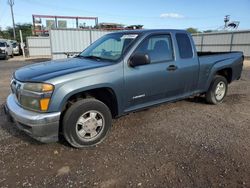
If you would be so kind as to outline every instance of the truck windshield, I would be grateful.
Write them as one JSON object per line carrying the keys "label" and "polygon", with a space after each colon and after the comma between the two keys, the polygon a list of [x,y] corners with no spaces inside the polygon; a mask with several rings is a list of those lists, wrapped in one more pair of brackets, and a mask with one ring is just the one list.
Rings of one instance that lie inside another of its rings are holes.
{"label": "truck windshield", "polygon": [[93,59],[99,61],[103,60],[115,62],[119,60],[120,58],[124,53],[128,47],[138,36],[138,34],[131,34],[117,33],[113,33],[104,36],[92,44],[76,57],[79,57]]}

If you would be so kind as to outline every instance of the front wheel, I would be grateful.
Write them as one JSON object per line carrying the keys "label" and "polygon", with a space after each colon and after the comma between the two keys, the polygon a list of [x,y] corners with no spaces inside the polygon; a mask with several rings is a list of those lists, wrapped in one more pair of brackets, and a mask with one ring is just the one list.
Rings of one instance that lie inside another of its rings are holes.
{"label": "front wheel", "polygon": [[206,101],[211,104],[217,104],[221,103],[224,99],[226,95],[228,87],[228,83],[225,77],[218,75],[217,75],[212,82],[209,88],[209,89],[206,94]]}
{"label": "front wheel", "polygon": [[8,53],[6,53],[5,56],[5,58],[3,59],[8,60],[9,59],[8,56],[9,58]]}
{"label": "front wheel", "polygon": [[68,143],[72,146],[77,148],[81,148],[95,145],[99,143],[104,139],[111,127],[112,122],[112,118],[111,113],[109,109],[105,104],[98,100],[93,98],[84,99],[79,101],[75,103],[67,110],[63,119],[63,134]]}

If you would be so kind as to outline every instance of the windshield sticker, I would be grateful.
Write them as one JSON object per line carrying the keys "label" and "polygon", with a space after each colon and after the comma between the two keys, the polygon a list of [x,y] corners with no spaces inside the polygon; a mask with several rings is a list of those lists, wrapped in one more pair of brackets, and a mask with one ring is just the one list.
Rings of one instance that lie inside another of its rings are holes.
{"label": "windshield sticker", "polygon": [[123,39],[134,39],[139,35],[135,34],[126,34],[128,35],[124,35],[120,38]]}

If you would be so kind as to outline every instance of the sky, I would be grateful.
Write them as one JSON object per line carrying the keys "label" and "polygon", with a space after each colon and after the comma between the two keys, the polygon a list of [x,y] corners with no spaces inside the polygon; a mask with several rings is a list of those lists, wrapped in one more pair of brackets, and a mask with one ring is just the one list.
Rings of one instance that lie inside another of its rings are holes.
{"label": "sky", "polygon": [[[185,29],[189,27],[193,27],[202,31],[220,29],[224,24],[223,20],[225,15],[230,15],[231,21],[240,21],[239,29],[250,29],[250,0],[167,0],[142,0],[138,1],[134,0],[65,0],[14,0],[14,14],[16,23],[32,23],[32,14],[56,15],[71,16],[94,16],[99,18],[99,22],[109,22],[120,23],[126,25],[140,24],[149,29],[157,28],[162,28]],[[8,0],[0,0],[0,27],[4,28],[12,25],[10,9],[7,3]],[[87,25],[92,23],[86,21]],[[73,26],[75,21],[71,21]]]}

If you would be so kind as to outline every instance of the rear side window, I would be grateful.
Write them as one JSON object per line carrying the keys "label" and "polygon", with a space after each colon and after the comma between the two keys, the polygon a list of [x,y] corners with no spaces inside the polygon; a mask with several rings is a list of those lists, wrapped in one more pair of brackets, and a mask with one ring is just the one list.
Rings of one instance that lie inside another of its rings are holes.
{"label": "rear side window", "polygon": [[178,33],[177,32],[176,37],[177,42],[180,55],[181,58],[192,58],[193,56],[193,52],[190,40],[187,34],[183,33]]}

